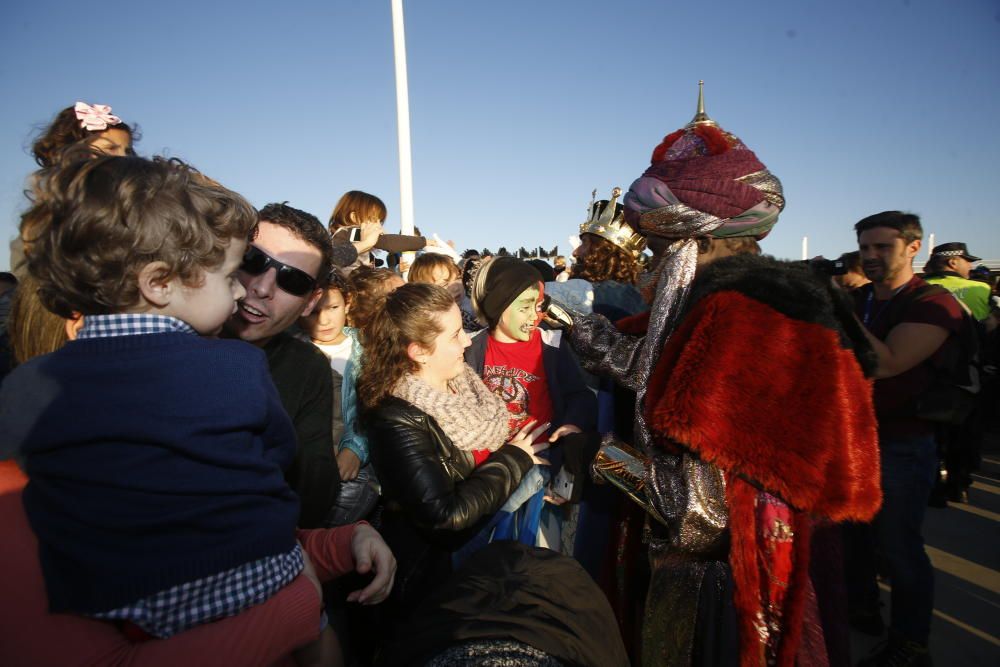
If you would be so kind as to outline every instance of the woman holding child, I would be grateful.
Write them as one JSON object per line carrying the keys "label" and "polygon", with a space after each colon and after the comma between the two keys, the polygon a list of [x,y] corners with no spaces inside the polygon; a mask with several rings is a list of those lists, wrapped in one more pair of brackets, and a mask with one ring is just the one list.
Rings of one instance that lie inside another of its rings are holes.
{"label": "woman holding child", "polygon": [[546,462],[537,456],[549,443],[531,444],[548,425],[529,422],[508,441],[507,409],[464,361],[463,352],[472,342],[463,330],[461,314],[452,296],[443,287],[410,283],[387,295],[384,306],[361,333],[365,351],[358,383],[358,392],[375,466],[382,484],[386,504],[381,532],[400,561],[389,613],[400,619],[445,579],[452,570],[452,557],[505,502],[534,464]]}

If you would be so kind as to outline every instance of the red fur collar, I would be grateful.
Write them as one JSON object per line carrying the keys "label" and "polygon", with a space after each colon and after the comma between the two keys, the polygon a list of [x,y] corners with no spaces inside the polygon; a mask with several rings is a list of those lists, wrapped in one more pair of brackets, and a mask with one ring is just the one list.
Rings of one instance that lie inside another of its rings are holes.
{"label": "red fur collar", "polygon": [[837,333],[822,325],[794,320],[757,301],[731,290],[710,294],[696,304],[667,343],[654,370],[647,395],[647,416],[652,430],[728,472],[740,476],[797,509],[836,521],[872,519],[881,504],[876,426],[870,387],[851,351],[841,348]]}
{"label": "red fur collar", "polygon": [[759,488],[779,498],[796,510],[793,529],[794,552],[790,585],[784,608],[776,662],[782,667],[792,667],[796,662],[808,583],[810,514],[836,521],[872,519],[881,503],[876,425],[870,387],[852,351],[842,348],[837,332],[820,324],[793,319],[758,301],[732,290],[711,293],[697,302],[668,341],[653,372],[647,395],[647,418],[652,431],[667,448],[679,445],[726,472],[731,540],[729,559],[734,578],[734,599],[740,626],[742,667],[762,665],[765,647],[755,627],[762,605],[762,571],[769,571],[757,546],[759,527],[753,515]]}

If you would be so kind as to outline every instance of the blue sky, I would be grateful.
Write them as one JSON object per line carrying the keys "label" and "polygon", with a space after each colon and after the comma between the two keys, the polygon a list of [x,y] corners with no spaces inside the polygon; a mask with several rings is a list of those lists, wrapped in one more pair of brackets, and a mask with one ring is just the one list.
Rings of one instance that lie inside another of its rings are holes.
{"label": "blue sky", "polygon": [[[763,248],[776,256],[799,258],[802,236],[809,236],[810,254],[835,255],[854,246],[852,223],[871,213],[896,208],[917,212],[938,242],[964,240],[979,255],[1000,260],[1000,112],[1000,3],[975,0],[708,2],[471,2],[428,0],[405,3],[416,225],[464,247],[561,246],[581,222],[592,189],[626,188],[646,167],[651,150],[663,136],[688,122],[694,113],[698,79],[705,79],[707,111],[720,125],[739,136],[783,182],[789,204]],[[8,266],[7,242],[15,235],[26,177],[34,167],[27,151],[33,131],[78,99],[112,105],[116,114],[142,128],[139,153],[179,156],[259,205],[285,200],[326,220],[341,192],[358,188],[382,196],[389,208],[388,229],[399,226],[399,194],[390,0],[328,0],[324,2],[177,2],[106,5],[39,0],[5,5],[0,23],[0,84],[5,98],[0,138],[0,270]]]}

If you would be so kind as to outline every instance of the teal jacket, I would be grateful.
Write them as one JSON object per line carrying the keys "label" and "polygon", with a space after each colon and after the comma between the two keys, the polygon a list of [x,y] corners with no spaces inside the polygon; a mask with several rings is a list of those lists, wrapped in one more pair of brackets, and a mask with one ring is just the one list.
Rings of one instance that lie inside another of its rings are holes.
{"label": "teal jacket", "polygon": [[353,341],[351,354],[345,367],[342,383],[342,409],[344,430],[338,446],[338,451],[346,448],[355,453],[358,457],[362,466],[367,465],[369,458],[369,448],[367,438],[358,432],[358,404],[356,386],[363,351],[358,338],[358,330],[353,327],[344,327],[344,332]]}

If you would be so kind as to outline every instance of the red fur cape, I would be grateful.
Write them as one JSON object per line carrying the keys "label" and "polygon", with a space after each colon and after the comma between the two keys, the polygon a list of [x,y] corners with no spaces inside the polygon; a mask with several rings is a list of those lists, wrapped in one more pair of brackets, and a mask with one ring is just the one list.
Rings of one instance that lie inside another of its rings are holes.
{"label": "red fur cape", "polygon": [[822,324],[795,319],[735,290],[715,291],[696,302],[666,344],[652,375],[646,401],[648,424],[665,447],[680,446],[726,472],[731,538],[730,560],[736,588],[734,599],[741,626],[741,660],[744,665],[757,665],[763,653],[752,623],[761,603],[753,505],[758,488],[774,495],[796,510],[794,568],[784,616],[778,664],[794,665],[800,631],[808,563],[809,515],[836,521],[873,519],[881,502],[876,424],[869,385],[852,351],[842,346],[837,332]]}

